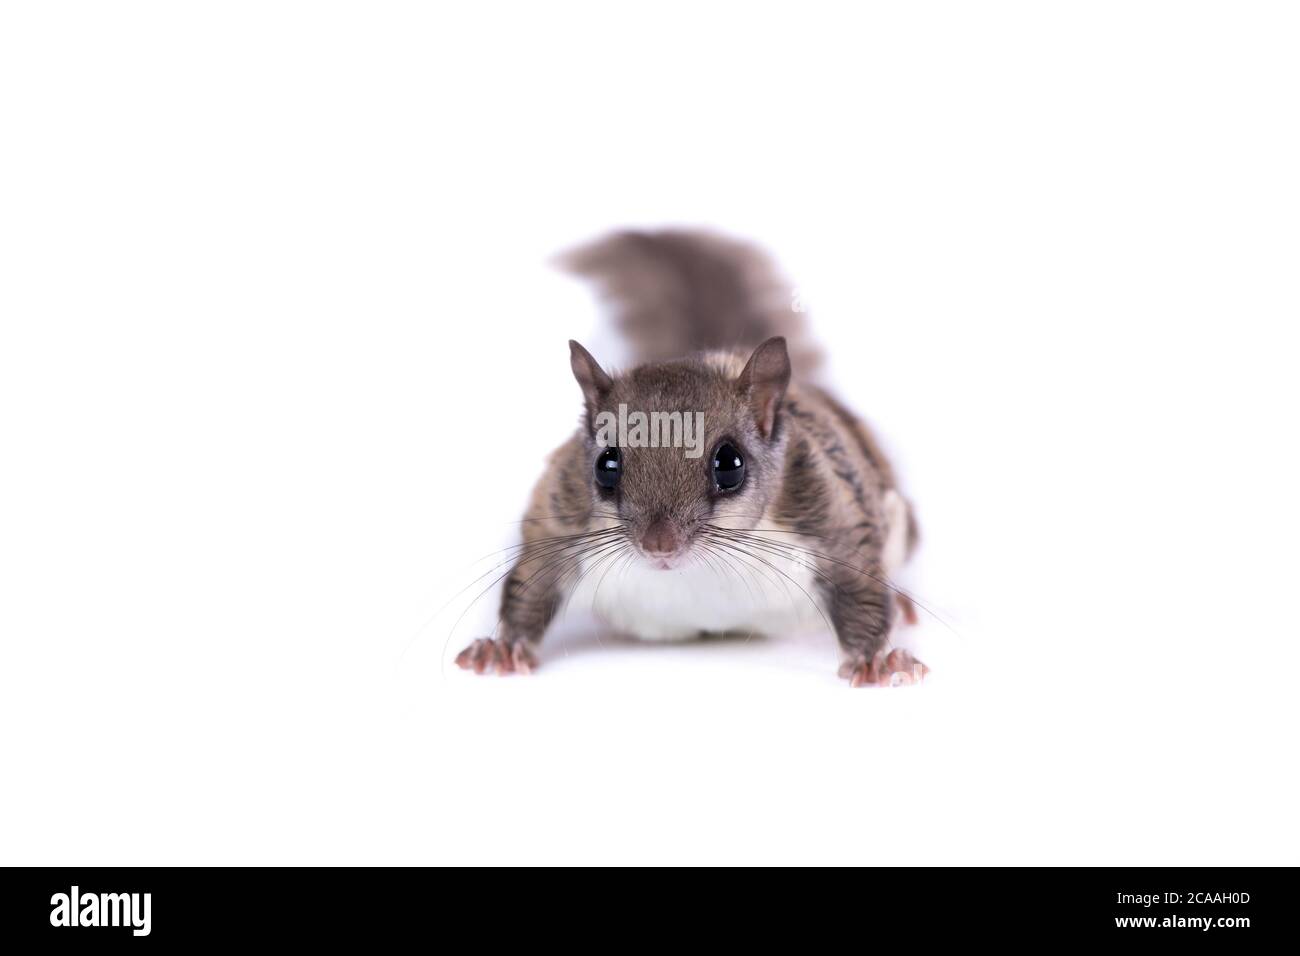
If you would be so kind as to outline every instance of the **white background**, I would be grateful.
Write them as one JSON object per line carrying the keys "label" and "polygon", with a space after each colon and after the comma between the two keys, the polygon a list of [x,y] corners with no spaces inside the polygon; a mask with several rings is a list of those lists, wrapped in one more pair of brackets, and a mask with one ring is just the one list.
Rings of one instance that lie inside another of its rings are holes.
{"label": "white background", "polygon": [[[1298,864],[1295,371],[1300,241],[1300,23],[1286,5],[1179,3],[819,5],[682,5],[6,4],[0,24],[0,862],[34,864],[576,862]],[[564,343],[575,336],[612,364],[618,347],[588,290],[546,266],[548,256],[609,227],[702,223],[763,243],[802,291],[840,393],[879,429],[917,506],[926,542],[906,582],[938,612],[909,637],[935,669],[921,689],[853,691],[837,677],[831,636],[664,648],[610,643],[582,622],[549,637],[533,678],[473,678],[449,664],[461,645],[493,623],[495,593],[462,613],[485,555],[508,544],[544,454],[570,432],[579,406]]]}

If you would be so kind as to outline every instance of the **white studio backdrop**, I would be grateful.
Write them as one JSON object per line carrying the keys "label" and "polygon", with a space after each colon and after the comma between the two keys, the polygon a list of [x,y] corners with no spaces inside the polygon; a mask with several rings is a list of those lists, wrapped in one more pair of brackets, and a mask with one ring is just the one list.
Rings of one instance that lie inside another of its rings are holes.
{"label": "white studio backdrop", "polygon": [[[1295,360],[1300,212],[1298,15],[1284,4],[524,5],[469,10],[427,4],[9,5],[0,16],[0,646],[1,862],[17,864],[650,862],[1296,864]],[[852,691],[837,676],[830,634],[660,648],[608,641],[580,619],[550,636],[532,678],[472,678],[450,664],[458,648],[493,625],[495,592],[470,605],[484,556],[514,541],[528,488],[579,412],[566,339],[617,365],[618,346],[589,291],[547,265],[554,253],[612,227],[701,224],[762,243],[798,288],[840,394],[880,432],[918,509],[925,544],[904,582],[937,611],[907,637],[935,670],[922,689]]]}

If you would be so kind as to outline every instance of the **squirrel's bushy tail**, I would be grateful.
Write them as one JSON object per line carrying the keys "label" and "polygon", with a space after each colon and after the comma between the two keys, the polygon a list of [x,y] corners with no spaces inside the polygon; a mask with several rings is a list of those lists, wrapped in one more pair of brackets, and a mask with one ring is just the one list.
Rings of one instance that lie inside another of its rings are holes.
{"label": "squirrel's bushy tail", "polygon": [[695,351],[751,349],[771,336],[785,335],[795,377],[808,379],[820,363],[820,354],[807,338],[800,306],[765,254],[749,244],[703,231],[668,230],[651,232],[621,231],[565,254],[559,262],[575,274],[591,279],[611,307],[620,328],[631,342],[635,362],[673,360]]}

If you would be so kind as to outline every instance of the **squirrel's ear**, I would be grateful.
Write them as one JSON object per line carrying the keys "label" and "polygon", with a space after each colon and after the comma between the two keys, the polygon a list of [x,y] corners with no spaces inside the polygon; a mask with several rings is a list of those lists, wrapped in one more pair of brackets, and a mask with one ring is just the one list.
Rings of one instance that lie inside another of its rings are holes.
{"label": "squirrel's ear", "polygon": [[570,340],[571,366],[575,378],[582,389],[587,402],[593,406],[598,405],[603,397],[613,387],[613,381],[584,347],[575,340]]}
{"label": "squirrel's ear", "polygon": [[750,407],[762,438],[770,440],[775,430],[776,417],[791,376],[791,368],[785,337],[773,337],[760,344],[755,350],[737,379],[737,384]]}

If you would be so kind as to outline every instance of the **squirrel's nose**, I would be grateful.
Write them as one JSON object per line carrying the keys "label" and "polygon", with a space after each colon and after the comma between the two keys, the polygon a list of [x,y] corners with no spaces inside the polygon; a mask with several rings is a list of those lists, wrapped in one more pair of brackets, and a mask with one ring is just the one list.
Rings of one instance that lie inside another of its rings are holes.
{"label": "squirrel's nose", "polygon": [[657,519],[648,527],[643,535],[641,544],[644,551],[648,554],[658,556],[666,556],[674,554],[680,549],[682,541],[681,536],[671,522],[666,519]]}

